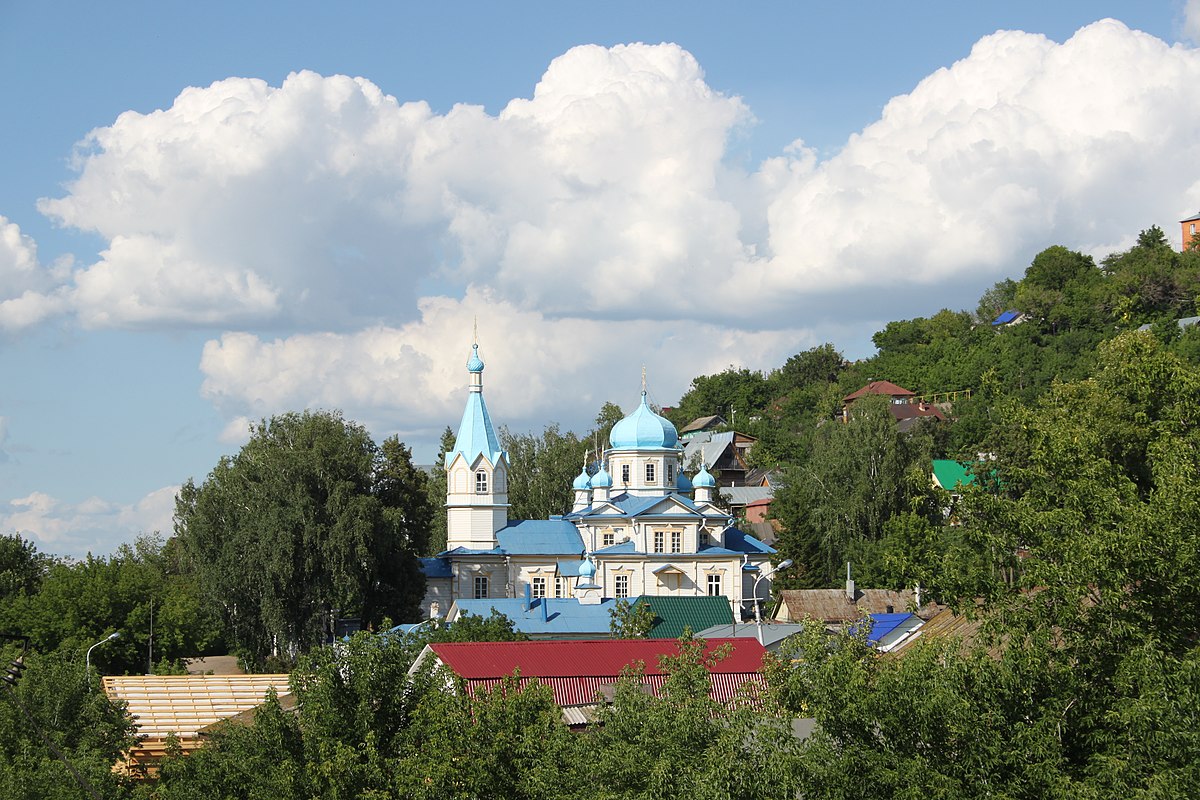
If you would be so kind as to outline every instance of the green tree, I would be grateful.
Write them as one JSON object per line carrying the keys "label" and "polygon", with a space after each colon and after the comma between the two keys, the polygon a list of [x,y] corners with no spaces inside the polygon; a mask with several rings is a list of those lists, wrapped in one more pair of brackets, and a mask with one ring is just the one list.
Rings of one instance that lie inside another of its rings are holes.
{"label": "green tree", "polygon": [[333,614],[360,614],[366,624],[378,624],[385,617],[412,618],[424,589],[412,547],[420,545],[419,525],[430,518],[427,497],[421,489],[422,480],[408,462],[408,450],[395,441],[381,452],[363,428],[330,411],[279,415],[255,426],[250,440],[236,456],[223,458],[200,486],[188,480],[177,499],[176,530],[205,595],[220,608],[241,651],[256,665],[272,653],[288,658],[323,641]]}
{"label": "green tree", "polygon": [[[0,684],[0,775],[0,796],[14,800],[75,800],[86,795],[78,780],[102,797],[127,797],[131,786],[111,770],[122,750],[134,744],[131,721],[85,680],[82,658],[67,650],[46,654],[31,652],[25,656],[26,671],[15,687]],[[7,646],[0,651],[5,667],[16,657],[18,650]]]}
{"label": "green tree", "polygon": [[0,534],[0,600],[6,600],[20,594],[31,594],[37,591],[50,563],[50,559],[38,552],[34,544],[16,534]]}
{"label": "green tree", "polygon": [[433,556],[447,549],[447,517],[444,506],[447,494],[447,478],[445,468],[445,455],[453,450],[456,435],[448,425],[441,436],[440,447],[431,475],[426,484],[428,503],[432,511],[430,530],[427,544],[424,551],[418,551],[418,555]]}
{"label": "green tree", "polygon": [[153,655],[156,662],[172,661],[208,653],[223,646],[220,618],[206,610],[194,579],[182,572],[174,542],[163,543],[158,536],[142,536],[132,545],[123,545],[109,558],[90,557],[78,562],[52,562],[37,592],[17,596],[0,606],[0,626],[29,635],[34,647],[42,652],[76,653],[81,660],[85,649],[114,631],[121,636],[94,651],[92,661],[97,675],[148,671],[151,654],[151,612],[153,616]]}
{"label": "green tree", "polygon": [[877,555],[875,545],[885,536],[885,524],[892,516],[910,509],[915,498],[922,498],[928,478],[929,439],[901,433],[887,409],[887,398],[867,397],[857,402],[846,424],[827,424],[818,429],[809,460],[785,470],[783,484],[776,492],[772,513],[782,527],[776,547],[782,558],[793,558],[797,568],[780,575],[781,584],[813,587],[838,585],[848,559],[860,564],[859,574],[867,577]]}
{"label": "green tree", "polygon": [[510,519],[546,519],[553,515],[561,515],[570,510],[573,497],[571,487],[585,460],[586,442],[581,441],[573,432],[562,433],[556,424],[545,427],[541,436],[514,433],[506,427],[500,427],[499,434],[501,445],[509,456],[508,496],[511,507]]}
{"label": "green tree", "polygon": [[624,598],[619,598],[610,612],[611,616],[610,630],[613,638],[646,638],[653,627],[656,618],[648,603],[644,602],[632,603]]}

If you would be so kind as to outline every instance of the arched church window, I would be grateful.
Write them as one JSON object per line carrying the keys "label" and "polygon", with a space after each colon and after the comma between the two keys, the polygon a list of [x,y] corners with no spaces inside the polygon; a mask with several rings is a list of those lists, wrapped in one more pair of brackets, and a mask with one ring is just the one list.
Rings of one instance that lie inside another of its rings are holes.
{"label": "arched church window", "polygon": [[484,494],[488,492],[488,475],[486,471],[481,469],[475,473],[475,491],[479,494]]}

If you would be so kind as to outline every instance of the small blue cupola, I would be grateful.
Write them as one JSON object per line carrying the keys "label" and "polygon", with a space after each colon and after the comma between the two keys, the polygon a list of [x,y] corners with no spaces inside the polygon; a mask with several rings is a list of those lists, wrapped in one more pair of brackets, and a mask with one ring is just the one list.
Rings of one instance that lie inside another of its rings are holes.
{"label": "small blue cupola", "polygon": [[591,485],[593,492],[593,502],[600,501],[608,501],[610,492],[613,482],[611,476],[602,464],[601,465],[598,472],[591,477]]}
{"label": "small blue cupola", "polygon": [[715,478],[707,470],[706,466],[703,464],[700,470],[692,479],[692,483],[694,488],[694,498],[696,502],[706,502],[711,503],[713,499],[713,495],[717,484]]}
{"label": "small blue cupola", "polygon": [[574,493],[573,511],[576,512],[584,510],[590,505],[591,485],[591,480],[584,465],[580,473],[574,480],[572,486]]}

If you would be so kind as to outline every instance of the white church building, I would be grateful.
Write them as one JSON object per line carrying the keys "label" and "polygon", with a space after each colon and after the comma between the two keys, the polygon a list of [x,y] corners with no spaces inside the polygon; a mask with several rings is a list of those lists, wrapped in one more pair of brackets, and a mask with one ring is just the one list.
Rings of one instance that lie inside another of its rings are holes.
{"label": "white church building", "polygon": [[[507,454],[502,450],[483,397],[483,364],[476,343],[466,365],[470,380],[466,404],[453,450],[445,455],[447,477],[447,551],[421,561],[428,583],[422,609],[427,616],[444,616],[457,598],[574,598],[585,604],[601,603],[601,599],[667,595],[684,596],[711,595],[727,597],[735,614],[752,608],[756,578],[769,570],[770,547],[733,526],[733,518],[713,503],[717,483],[704,466],[690,479],[682,470],[683,448],[673,424],[649,408],[644,388],[638,407],[612,428],[608,446],[593,475],[584,468],[573,483],[574,499],[570,512],[544,520],[509,520],[508,515]],[[769,595],[769,581],[763,578],[756,587],[760,599]]]}

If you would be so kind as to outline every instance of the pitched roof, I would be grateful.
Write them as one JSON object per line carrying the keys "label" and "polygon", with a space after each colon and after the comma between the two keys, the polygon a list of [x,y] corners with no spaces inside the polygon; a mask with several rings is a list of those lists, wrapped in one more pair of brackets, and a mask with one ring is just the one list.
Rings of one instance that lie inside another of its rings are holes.
{"label": "pitched roof", "polygon": [[[780,592],[781,606],[777,619],[796,622],[809,618],[828,624],[841,624],[853,621],[867,614],[895,613],[905,611],[913,598],[912,593],[875,589],[857,589],[854,603],[849,602],[844,589],[805,589],[801,590],[784,590]],[[936,612],[936,607],[926,606],[916,612],[921,616],[929,616]]]}
{"label": "pitched roof", "polygon": [[938,487],[948,491],[953,491],[959,488],[973,485],[977,482],[976,477],[970,470],[972,465],[954,460],[946,459],[932,459],[932,477]]}
{"label": "pitched roof", "polygon": [[[800,633],[804,630],[804,625],[799,623],[783,623],[764,620],[761,627],[762,631],[761,638],[765,647],[770,650],[786,639]],[[697,633],[698,638],[725,638],[730,637],[759,639],[758,627],[754,622],[743,623],[715,625]]]}
{"label": "pitched roof", "polygon": [[[587,713],[576,719],[570,715],[570,707],[591,706],[610,693],[625,667],[640,665],[645,670],[640,680],[644,688],[653,693],[660,691],[667,677],[658,664],[661,657],[678,655],[678,643],[664,639],[629,640],[605,639],[601,640],[552,640],[487,643],[441,643],[427,645],[409,672],[415,672],[430,654],[464,680],[466,692],[472,694],[493,689],[515,673],[519,674],[518,683],[523,687],[534,681],[544,684],[552,690],[555,702],[564,708],[564,717],[570,725],[590,722]],[[710,677],[710,698],[719,702],[733,700],[746,683],[760,683],[759,673],[766,650],[755,639],[710,639],[704,642],[704,656],[709,660],[718,648],[728,644],[730,648],[727,657],[707,665]]]}
{"label": "pitched roof", "polygon": [[872,381],[865,386],[843,398],[843,402],[850,402],[866,395],[884,395],[894,397],[908,397],[915,396],[915,393],[888,381]]}
{"label": "pitched roof", "polygon": [[[512,642],[431,643],[428,647],[447,666],[464,679],[504,678],[519,670],[523,677],[617,677],[626,666],[643,662],[646,675],[663,675],[658,658],[679,654],[676,641],[659,639],[597,639],[593,640],[551,640]],[[757,672],[761,667],[764,650],[760,644],[740,639],[710,639],[705,642],[704,655],[709,656],[726,642],[731,645],[730,655],[710,667],[709,672],[725,674]]]}
{"label": "pitched roof", "polygon": [[1006,325],[1014,321],[1020,316],[1021,312],[1014,310],[1006,310],[997,316],[990,324],[994,326]]}
{"label": "pitched roof", "polygon": [[[933,616],[918,630],[914,634],[895,646],[890,652],[901,655],[909,650],[918,640],[933,641],[955,638],[959,640],[963,647],[969,647],[978,641],[983,620],[977,616],[973,620],[946,607]],[[994,654],[1000,652],[995,647],[990,647],[988,651]]]}
{"label": "pitched roof", "polygon": [[731,506],[747,506],[755,503],[764,502],[768,503],[773,499],[774,489],[768,486],[738,486],[736,487],[721,487],[720,492]]}
{"label": "pitched roof", "polygon": [[700,417],[695,419],[680,430],[680,435],[695,431],[701,431],[714,426],[725,424],[726,420],[721,415],[709,415],[711,416]]}
{"label": "pitched roof", "polygon": [[244,675],[107,676],[102,679],[103,689],[111,701],[124,701],[142,739],[126,755],[126,767],[141,770],[151,769],[165,753],[168,736],[174,732],[184,750],[194,749],[200,745],[198,734],[204,728],[255,708],[263,703],[272,689],[282,698],[290,693],[287,673]]}
{"label": "pitched roof", "polygon": [[510,555],[582,555],[584,548],[582,539],[576,527],[571,523],[562,519],[550,520],[525,520],[513,521],[495,534],[499,549]]}
{"label": "pitched roof", "polygon": [[552,636],[578,636],[582,635],[603,636],[609,634],[612,618],[611,610],[617,601],[608,598],[597,604],[583,604],[576,598],[535,598],[526,609],[524,598],[460,599],[456,600],[454,606],[460,613],[488,617],[494,611],[510,619],[515,630],[531,635]]}
{"label": "pitched roof", "polygon": [[715,625],[733,624],[733,614],[729,600],[724,596],[653,596],[645,595],[636,599],[633,603],[646,603],[656,618],[648,636],[655,639],[676,639],[683,635],[685,628],[689,628],[693,633]]}

